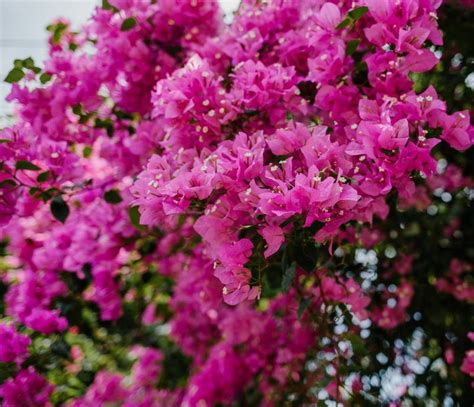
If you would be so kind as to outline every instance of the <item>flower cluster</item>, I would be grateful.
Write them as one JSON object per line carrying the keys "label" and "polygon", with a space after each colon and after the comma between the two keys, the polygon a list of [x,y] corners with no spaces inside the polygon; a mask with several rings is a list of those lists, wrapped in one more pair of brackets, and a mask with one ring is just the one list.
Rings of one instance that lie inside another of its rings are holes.
{"label": "flower cluster", "polygon": [[[439,294],[443,312],[450,306],[467,319],[473,302],[472,253],[461,243],[472,235],[472,222],[465,213],[473,196],[466,152],[474,143],[468,102],[464,110],[453,111],[445,89],[434,82],[420,88],[424,77],[443,67],[443,37],[438,21],[451,6],[436,0],[369,0],[347,1],[303,0],[267,1],[243,0],[231,23],[224,23],[216,0],[105,0],[78,33],[62,18],[49,25],[49,57],[40,69],[31,58],[16,61],[6,80],[13,85],[8,100],[15,104],[15,124],[0,131],[0,312],[0,370],[0,396],[5,406],[44,405],[96,406],[110,403],[125,406],[182,406],[312,404],[318,399],[360,403],[378,401],[400,403],[404,397],[416,397],[405,388],[393,394],[382,391],[374,371],[389,381],[385,358],[407,379],[423,373],[412,358],[426,341],[428,357],[437,357],[441,346],[449,350],[446,362],[455,367],[447,379],[463,385],[458,370],[472,376],[472,354],[459,338],[467,336],[468,322],[450,314],[432,319],[425,299]],[[463,394],[460,386],[446,397]],[[443,334],[424,340],[438,328]]]}
{"label": "flower cluster", "polygon": [[27,353],[27,349],[31,342],[30,338],[28,336],[18,333],[12,325],[2,324],[0,326],[0,335],[2,346],[0,353],[0,362],[5,363],[14,362],[19,365],[26,359]]}

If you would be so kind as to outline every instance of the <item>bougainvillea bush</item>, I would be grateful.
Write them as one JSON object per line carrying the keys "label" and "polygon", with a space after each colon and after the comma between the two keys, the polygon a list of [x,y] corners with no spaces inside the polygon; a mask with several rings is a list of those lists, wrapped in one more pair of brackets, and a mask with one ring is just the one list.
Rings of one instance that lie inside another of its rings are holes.
{"label": "bougainvillea bush", "polygon": [[472,2],[429,0],[243,0],[231,23],[225,23],[217,0],[108,0],[95,10],[90,20],[77,32],[62,18],[49,25],[49,56],[43,65],[30,59],[16,60],[5,81],[12,84],[8,99],[15,107],[11,126],[0,130],[0,397],[4,406],[195,406],[422,405],[469,406],[474,398],[474,217],[471,209],[474,196],[474,130],[470,123],[474,84]]}

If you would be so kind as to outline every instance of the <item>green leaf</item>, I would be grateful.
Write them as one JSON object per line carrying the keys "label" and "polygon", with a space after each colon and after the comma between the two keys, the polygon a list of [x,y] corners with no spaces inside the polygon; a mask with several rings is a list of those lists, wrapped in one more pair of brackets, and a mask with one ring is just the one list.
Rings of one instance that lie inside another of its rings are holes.
{"label": "green leaf", "polygon": [[359,39],[349,40],[346,46],[346,49],[345,54],[349,56],[350,55],[354,54],[354,53],[357,49],[358,45],[360,44],[360,40]]}
{"label": "green leaf", "polygon": [[24,60],[23,61],[23,67],[30,69],[34,68],[35,67],[34,60],[30,57],[29,57]]}
{"label": "green leaf", "polygon": [[369,11],[367,7],[363,6],[365,7],[359,7],[349,12],[342,21],[338,24],[336,28],[340,30],[354,23],[362,17]]}
{"label": "green leaf", "polygon": [[19,68],[13,68],[8,74],[5,79],[4,81],[11,84],[20,81],[25,75],[23,71]]}
{"label": "green leaf", "polygon": [[2,363],[2,367],[0,370],[0,383],[4,383],[8,378],[12,377],[16,374],[17,366],[13,363]]}
{"label": "green leaf", "polygon": [[40,182],[45,182],[49,178],[50,172],[48,171],[47,171],[40,173],[37,177],[37,181]]}
{"label": "green leaf", "polygon": [[110,190],[105,192],[104,197],[105,201],[108,203],[113,204],[117,204],[121,202],[123,200],[118,190],[112,189]]}
{"label": "green leaf", "polygon": [[283,275],[282,282],[282,287],[283,291],[287,292],[290,288],[292,284],[296,274],[296,264],[297,263],[293,262],[290,267],[287,268]]}
{"label": "green leaf", "polygon": [[83,108],[82,103],[81,105],[80,103],[73,106],[72,105],[72,110],[75,115],[79,116],[79,123],[82,124],[86,123],[90,118],[92,115],[92,113],[86,113]]}
{"label": "green leaf", "polygon": [[280,264],[275,263],[270,265],[266,268],[266,272],[264,273],[265,281],[263,285],[265,292],[265,297],[269,296],[273,296],[277,294],[281,291],[283,272]]}
{"label": "green leaf", "polygon": [[61,195],[57,195],[57,196],[53,198],[50,205],[50,209],[52,214],[56,219],[62,223],[64,223],[68,217],[70,213],[70,210],[67,204],[63,199]]}
{"label": "green leaf", "polygon": [[47,73],[43,73],[40,77],[40,81],[42,84],[46,84],[48,82],[52,79],[52,75],[51,75]]}
{"label": "green leaf", "polygon": [[368,352],[366,345],[364,341],[358,334],[353,333],[349,333],[347,334],[346,335],[346,339],[350,341],[352,346],[353,351],[358,355],[366,355]]}
{"label": "green leaf", "polygon": [[148,255],[152,253],[156,250],[156,242],[153,238],[152,240],[146,240],[138,247],[138,251],[143,257]]}
{"label": "green leaf", "polygon": [[83,150],[83,156],[84,158],[88,158],[92,153],[92,151],[93,151],[91,146],[85,146]]}
{"label": "green leaf", "polygon": [[138,206],[133,206],[129,208],[129,217],[131,224],[137,228],[139,228],[141,227],[140,222],[140,215]]}
{"label": "green leaf", "polygon": [[352,21],[352,19],[345,17],[336,27],[336,29],[340,30],[350,25]]}
{"label": "green leaf", "polygon": [[53,35],[52,40],[53,44],[58,44],[60,41],[63,34],[66,30],[68,27],[67,25],[61,22],[57,24],[49,25],[47,28],[48,31],[52,32]]}
{"label": "green leaf", "polygon": [[29,189],[29,194],[30,196],[34,196],[37,193],[41,191],[41,189],[36,187],[33,187]]}
{"label": "green leaf", "polygon": [[52,198],[54,194],[58,192],[57,188],[50,188],[44,191],[41,191],[41,190],[37,188],[40,193],[39,193],[38,197],[44,201],[42,202],[47,202]]}
{"label": "green leaf", "polygon": [[311,301],[309,298],[301,298],[299,304],[297,312],[298,319],[302,319],[301,318],[304,312],[308,307],[310,305]]}
{"label": "green leaf", "polygon": [[299,266],[303,268],[308,273],[313,271],[316,266],[318,255],[318,249],[316,245],[312,244],[297,244],[295,251],[295,258]]}
{"label": "green leaf", "polygon": [[350,17],[356,21],[357,20],[364,16],[369,10],[368,7],[364,6],[363,7],[359,7],[353,10],[348,13]]}
{"label": "green leaf", "polygon": [[79,116],[85,115],[84,114],[83,109],[81,104],[80,103],[73,106],[72,105],[72,109],[73,113]]}
{"label": "green leaf", "polygon": [[6,139],[0,139],[0,144],[12,142],[12,140]]}
{"label": "green leaf", "polygon": [[117,12],[118,10],[115,6],[111,5],[108,0],[102,0],[102,8],[105,10],[113,10],[111,11]]}
{"label": "green leaf", "polygon": [[50,348],[50,349],[52,353],[57,355],[58,356],[66,359],[69,358],[70,354],[70,347],[67,343],[63,338],[59,338],[57,341],[53,342]]}
{"label": "green leaf", "polygon": [[19,59],[15,59],[14,62],[14,69],[22,70],[23,68],[31,70],[36,73],[42,72],[41,71],[41,69],[35,65],[33,58],[29,57],[23,60]]}
{"label": "green leaf", "polygon": [[134,17],[130,17],[126,19],[125,19],[122,24],[121,27],[121,31],[128,31],[135,27],[137,23],[135,18]]}
{"label": "green leaf", "polygon": [[33,58],[29,57],[22,61],[22,64],[24,68],[31,70],[36,73],[42,72],[41,71],[41,69],[35,65]]}
{"label": "green leaf", "polygon": [[134,119],[134,115],[128,112],[120,110],[115,107],[114,107],[112,111],[114,115],[116,115],[117,118],[123,120],[132,120]]}
{"label": "green leaf", "polygon": [[40,169],[41,168],[32,163],[28,161],[22,160],[18,160],[20,161],[17,161],[15,166],[16,170],[26,170],[39,171]]}
{"label": "green leaf", "polygon": [[11,179],[7,179],[0,182],[0,188],[2,188],[8,186],[13,186],[13,187],[17,185],[15,181]]}
{"label": "green leaf", "polygon": [[94,127],[97,128],[105,129],[109,138],[113,137],[114,133],[114,127],[113,123],[111,119],[104,119],[96,118]]}
{"label": "green leaf", "polygon": [[288,267],[288,246],[285,242],[280,249],[283,252],[282,257],[281,264],[282,272],[285,272]]}

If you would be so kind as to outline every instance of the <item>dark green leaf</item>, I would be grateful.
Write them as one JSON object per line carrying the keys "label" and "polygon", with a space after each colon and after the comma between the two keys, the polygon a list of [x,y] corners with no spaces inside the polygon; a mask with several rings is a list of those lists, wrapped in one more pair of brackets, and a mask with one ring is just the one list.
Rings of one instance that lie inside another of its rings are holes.
{"label": "dark green leaf", "polygon": [[88,113],[84,111],[82,104],[81,105],[80,103],[73,106],[72,105],[72,109],[73,113],[80,117],[79,122],[81,124],[82,124],[86,123],[90,118],[92,115],[92,113]]}
{"label": "dark green leaf", "polygon": [[53,76],[47,73],[43,73],[40,77],[40,82],[43,84],[45,84],[51,80],[52,77]]}
{"label": "dark green leaf", "polygon": [[25,75],[21,69],[17,68],[13,68],[8,74],[5,79],[4,81],[8,83],[15,83],[21,80],[24,76]]}
{"label": "dark green leaf", "polygon": [[63,223],[64,223],[69,215],[70,211],[68,206],[67,204],[63,199],[61,195],[58,195],[52,199],[50,206],[51,212],[56,219]]}
{"label": "dark green leaf", "polygon": [[60,338],[52,344],[50,350],[55,354],[63,358],[69,358],[70,354],[70,347],[64,339]]}
{"label": "dark green leaf", "polygon": [[132,225],[138,228],[140,228],[140,215],[138,206],[133,206],[129,208],[129,215],[130,221]]}
{"label": "dark green leaf", "polygon": [[275,263],[276,264],[269,265],[265,272],[265,282],[263,285],[265,290],[271,290],[275,295],[280,292],[282,284],[283,273],[282,269],[279,264]]}
{"label": "dark green leaf", "polygon": [[83,156],[84,158],[88,158],[92,153],[92,147],[88,146],[85,146],[83,150]]}
{"label": "dark green leaf", "polygon": [[20,161],[17,161],[15,166],[16,170],[26,170],[39,171],[40,169],[41,168],[32,163],[28,161],[22,160],[18,160]]}
{"label": "dark green leaf", "polygon": [[117,204],[123,201],[122,197],[120,195],[119,191],[112,189],[113,190],[106,191],[104,195],[104,198],[107,203],[113,204]]}
{"label": "dark green leaf", "polygon": [[153,253],[156,249],[156,242],[153,238],[152,240],[147,240],[141,244],[138,248],[138,252],[143,256],[149,255],[149,254]]}
{"label": "dark green leaf", "polygon": [[309,298],[301,298],[301,300],[300,300],[297,312],[298,319],[302,319],[301,318],[304,312],[308,307],[310,305],[311,301]]}
{"label": "dark green leaf", "polygon": [[122,24],[121,27],[121,31],[126,31],[130,30],[135,27],[137,23],[135,18],[131,17],[130,17],[126,19],[125,19]]}
{"label": "dark green leaf", "polygon": [[36,187],[31,187],[33,188],[30,188],[29,192],[30,196],[34,196],[37,193],[41,191],[41,189]]}
{"label": "dark green leaf", "polygon": [[173,346],[171,349],[165,351],[165,358],[162,363],[163,374],[161,374],[158,386],[173,389],[183,385],[185,382],[191,366],[190,359],[183,354],[180,350]]}
{"label": "dark green leaf", "polygon": [[2,188],[8,186],[13,186],[13,187],[17,185],[15,181],[11,179],[7,179],[0,182],[0,188]]}
{"label": "dark green leaf", "polygon": [[362,6],[364,7],[359,7],[353,10],[348,13],[350,17],[351,17],[355,20],[357,20],[364,16],[369,10],[368,7]]}
{"label": "dark green leaf", "polygon": [[349,333],[346,335],[346,339],[347,339],[351,342],[352,348],[355,353],[359,355],[364,355],[368,353],[367,348],[363,339],[358,335],[354,333]]}
{"label": "dark green leaf", "polygon": [[350,25],[352,20],[349,18],[345,18],[338,24],[336,28],[338,29],[342,29]]}
{"label": "dark green leaf", "polygon": [[281,264],[282,272],[285,272],[288,267],[288,246],[285,242],[280,249],[283,252],[282,257]]}
{"label": "dark green leaf", "polygon": [[12,377],[16,374],[16,370],[18,369],[15,363],[2,363],[0,371],[0,383],[3,384],[7,379]]}
{"label": "dark green leaf", "polygon": [[94,380],[95,375],[94,372],[83,370],[81,370],[77,375],[78,379],[82,382],[87,386],[89,386]]}
{"label": "dark green leaf", "polygon": [[113,109],[113,115],[114,113],[117,117],[118,118],[122,120],[133,120],[134,117],[133,114],[129,113],[125,111],[120,110],[115,107]]}
{"label": "dark green leaf", "polygon": [[72,105],[72,109],[73,113],[79,116],[85,115],[84,114],[83,109],[81,104],[77,104],[73,106]]}
{"label": "dark green leaf", "polygon": [[346,50],[345,52],[347,56],[354,54],[357,48],[360,43],[360,41],[359,39],[355,39],[349,41],[346,46]]}
{"label": "dark green leaf", "polygon": [[282,289],[286,292],[288,291],[292,284],[296,274],[296,264],[297,263],[293,262],[290,267],[287,268],[283,275],[282,282]]}
{"label": "dark green leaf", "polygon": [[95,123],[95,128],[99,128],[106,129],[108,137],[113,137],[114,133],[114,127],[113,123],[111,119],[104,119],[96,118]]}
{"label": "dark green leaf", "polygon": [[118,10],[117,8],[110,4],[111,3],[107,0],[102,0],[102,8],[105,10],[113,10],[111,11],[117,12]]}
{"label": "dark green leaf", "polygon": [[6,139],[0,139],[0,144],[12,142],[12,140]]}
{"label": "dark green leaf", "polygon": [[312,244],[308,245],[304,245],[300,244],[296,248],[295,258],[299,266],[300,266],[308,273],[313,271],[316,266],[318,255],[318,249],[316,245]]}
{"label": "dark green leaf", "polygon": [[35,67],[34,60],[30,57],[23,60],[23,67],[30,69],[34,68]]}
{"label": "dark green leaf", "polygon": [[49,171],[47,171],[40,173],[37,177],[37,181],[40,182],[44,182],[48,179],[50,174]]}
{"label": "dark green leaf", "polygon": [[39,198],[43,200],[45,203],[51,199],[56,192],[58,192],[59,191],[55,188],[50,188],[45,191],[40,191]]}
{"label": "dark green leaf", "polygon": [[58,44],[60,41],[63,34],[66,30],[67,29],[67,25],[61,22],[60,23],[53,25],[48,25],[47,30],[53,33],[53,35],[52,40],[54,44]]}

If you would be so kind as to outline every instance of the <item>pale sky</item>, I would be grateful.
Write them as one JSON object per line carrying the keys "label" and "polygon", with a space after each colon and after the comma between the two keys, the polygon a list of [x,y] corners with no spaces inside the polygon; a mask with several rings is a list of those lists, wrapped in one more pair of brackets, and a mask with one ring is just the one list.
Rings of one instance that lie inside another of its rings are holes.
{"label": "pale sky", "polygon": [[[24,59],[31,56],[37,64],[44,60],[47,54],[46,44],[47,34],[45,28],[53,19],[59,16],[65,17],[72,21],[73,25],[77,26],[84,22],[90,15],[95,5],[100,4],[101,0],[0,0],[0,116],[11,111],[11,107],[7,106],[4,100],[9,91],[9,85],[4,83],[3,80],[12,67],[14,59]],[[240,0],[220,0],[221,5],[226,13],[230,13],[237,8]]]}

